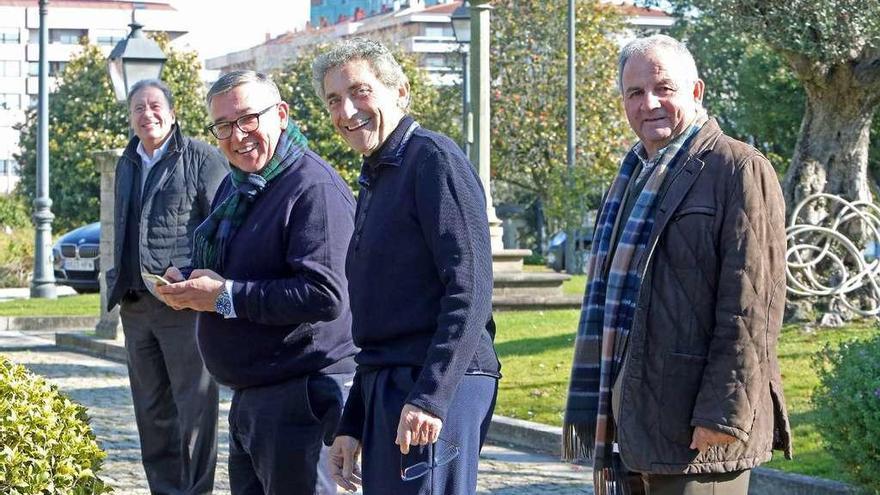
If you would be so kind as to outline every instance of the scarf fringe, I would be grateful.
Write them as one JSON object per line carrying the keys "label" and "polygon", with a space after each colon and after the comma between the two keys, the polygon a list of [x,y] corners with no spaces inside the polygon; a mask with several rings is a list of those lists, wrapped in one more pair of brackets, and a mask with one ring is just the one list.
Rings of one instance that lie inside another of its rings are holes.
{"label": "scarf fringe", "polygon": [[574,424],[566,423],[563,427],[561,453],[561,460],[565,462],[573,462],[592,459],[595,443],[595,425],[591,425],[584,423],[578,423]]}
{"label": "scarf fringe", "polygon": [[608,468],[596,469],[593,474],[594,492],[595,495],[644,495],[646,494],[640,474],[628,471],[623,464],[619,454],[615,452],[612,455],[612,466]]}

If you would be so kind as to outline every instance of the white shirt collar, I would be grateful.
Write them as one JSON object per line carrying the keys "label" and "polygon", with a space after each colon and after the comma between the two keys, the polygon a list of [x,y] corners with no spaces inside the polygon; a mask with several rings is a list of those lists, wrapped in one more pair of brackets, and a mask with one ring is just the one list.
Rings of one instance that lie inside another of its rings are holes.
{"label": "white shirt collar", "polygon": [[162,145],[154,151],[152,157],[147,154],[142,141],[137,145],[136,151],[141,158],[143,165],[147,168],[151,167],[160,160],[166,151],[173,137],[169,134]]}

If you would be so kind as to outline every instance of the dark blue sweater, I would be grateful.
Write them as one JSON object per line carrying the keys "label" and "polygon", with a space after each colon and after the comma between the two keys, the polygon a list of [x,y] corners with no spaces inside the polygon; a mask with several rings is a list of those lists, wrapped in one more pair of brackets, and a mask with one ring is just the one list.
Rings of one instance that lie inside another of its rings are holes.
{"label": "dark blue sweater", "polygon": [[[351,320],[344,266],[346,250],[353,228],[354,200],[348,187],[331,166],[312,152],[308,152],[269,184],[251,207],[243,224],[229,241],[222,277],[233,280],[232,297],[237,318],[226,319],[214,312],[200,313],[197,321],[198,343],[208,369],[218,381],[233,388],[242,388],[273,383],[318,372],[327,373],[351,372],[355,368],[353,357],[357,350],[352,342],[350,331]],[[234,191],[228,176],[221,185],[214,200],[214,208]]]}
{"label": "dark blue sweater", "polygon": [[[346,263],[353,318],[352,336],[361,350],[357,357],[358,374],[374,369],[408,365],[420,369],[417,381],[406,401],[443,419],[459,382],[466,373],[499,376],[500,366],[493,347],[494,325],[491,316],[492,264],[485,198],[478,176],[457,145],[445,136],[417,126],[410,117],[405,117],[379,150],[365,160],[361,175],[355,228]],[[338,433],[360,438],[363,425],[363,407],[357,375]]]}

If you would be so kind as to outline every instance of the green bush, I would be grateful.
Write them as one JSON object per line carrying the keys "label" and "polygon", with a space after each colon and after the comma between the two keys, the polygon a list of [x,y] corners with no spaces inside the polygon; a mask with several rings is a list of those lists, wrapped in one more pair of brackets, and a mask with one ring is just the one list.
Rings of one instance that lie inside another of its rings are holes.
{"label": "green bush", "polygon": [[97,444],[84,407],[73,402],[42,378],[34,375],[21,366],[13,364],[0,356],[0,493],[5,495],[54,494],[82,495],[107,493],[111,490],[97,475],[105,454]]}
{"label": "green bush", "polygon": [[28,227],[32,225],[31,216],[31,209],[26,202],[24,198],[11,194],[0,195],[0,228],[15,228]]}
{"label": "green bush", "polygon": [[0,287],[28,287],[33,267],[35,235],[32,227],[28,226],[9,230],[0,230]]}
{"label": "green bush", "polygon": [[829,452],[836,458],[851,477],[853,481],[867,489],[868,493],[880,494],[880,420],[880,334],[869,340],[845,343],[836,349],[827,346],[817,354],[814,363],[820,382],[812,397],[817,413],[817,427]]}

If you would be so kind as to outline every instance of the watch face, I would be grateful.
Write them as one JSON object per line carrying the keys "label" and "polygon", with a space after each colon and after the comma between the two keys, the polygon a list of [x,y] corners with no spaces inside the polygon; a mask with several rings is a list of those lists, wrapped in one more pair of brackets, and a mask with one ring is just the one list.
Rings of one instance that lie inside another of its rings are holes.
{"label": "watch face", "polygon": [[232,307],[231,305],[231,301],[227,293],[224,291],[220,293],[215,302],[215,308],[218,313],[224,316],[230,315]]}

